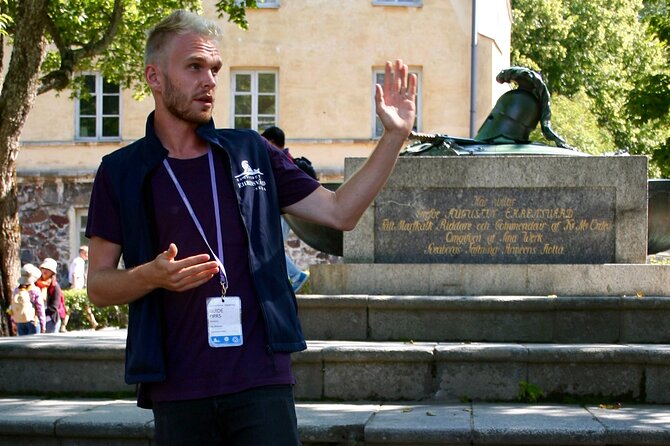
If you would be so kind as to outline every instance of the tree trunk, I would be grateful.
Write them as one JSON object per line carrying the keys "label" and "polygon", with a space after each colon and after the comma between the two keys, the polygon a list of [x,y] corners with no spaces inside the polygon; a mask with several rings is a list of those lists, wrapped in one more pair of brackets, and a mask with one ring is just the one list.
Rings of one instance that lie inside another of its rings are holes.
{"label": "tree trunk", "polygon": [[16,285],[20,269],[20,248],[21,236],[18,212],[16,172],[16,162],[19,146],[19,140],[26,118],[34,103],[38,85],[39,69],[45,56],[46,48],[45,33],[48,21],[48,0],[21,0],[18,4],[12,53],[0,96],[0,271],[2,283],[0,304],[2,308],[0,328],[5,335],[9,334],[9,326],[6,311],[13,289]]}

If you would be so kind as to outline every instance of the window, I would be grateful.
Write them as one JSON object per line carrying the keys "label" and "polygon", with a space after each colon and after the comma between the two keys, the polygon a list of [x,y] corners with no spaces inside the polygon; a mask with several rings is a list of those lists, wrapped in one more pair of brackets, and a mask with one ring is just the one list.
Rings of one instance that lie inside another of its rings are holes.
{"label": "window", "polygon": [[[375,91],[375,84],[383,85],[385,74],[384,70],[375,70],[373,75],[372,106],[372,110],[374,122],[373,137],[380,137],[383,131],[383,126],[380,119],[376,115],[375,101],[374,97]],[[417,78],[416,107],[416,113],[415,122],[413,128],[414,131],[419,131],[421,127],[421,107],[422,103],[421,98],[421,77],[419,72],[410,69],[410,74],[415,74]]]}
{"label": "window", "polygon": [[372,5],[389,6],[422,6],[422,0],[372,0]]}
{"label": "window", "polygon": [[[257,0],[257,6],[259,9],[266,8],[278,8],[280,5],[280,0]],[[236,5],[242,5],[245,3],[244,0],[235,0]]]}
{"label": "window", "polygon": [[76,130],[78,139],[91,140],[118,139],[120,135],[120,85],[106,80],[99,74],[88,74],[83,76],[86,92],[76,101],[76,113],[77,119]]}
{"label": "window", "polygon": [[70,233],[70,246],[71,258],[77,257],[80,246],[88,244],[88,240],[85,236],[85,232],[87,223],[88,209],[84,207],[74,206],[69,209],[68,215],[70,226],[69,235]]}
{"label": "window", "polygon": [[237,129],[250,129],[261,131],[270,126],[277,125],[277,73],[270,71],[239,71],[232,73],[232,99],[231,103],[232,111],[232,126]]}

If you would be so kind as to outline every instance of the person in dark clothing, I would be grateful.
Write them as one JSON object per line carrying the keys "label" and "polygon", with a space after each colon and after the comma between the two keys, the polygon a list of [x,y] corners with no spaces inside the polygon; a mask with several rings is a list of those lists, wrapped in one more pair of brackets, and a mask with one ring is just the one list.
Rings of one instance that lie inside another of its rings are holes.
{"label": "person in dark clothing", "polygon": [[[293,287],[293,291],[297,293],[307,281],[309,277],[309,270],[302,271],[293,261],[289,254],[285,252],[285,258],[289,279]],[[276,126],[270,126],[264,130],[261,135],[266,139],[276,148],[287,156],[291,161],[296,163],[287,146],[285,148],[285,134],[283,130]],[[290,230],[288,223],[282,216],[281,220],[282,234],[284,242],[287,240]],[[307,172],[312,178],[316,179],[316,175]]]}
{"label": "person in dark clothing", "polygon": [[[299,445],[292,385],[296,382],[291,370],[290,353],[307,348],[297,316],[296,300],[287,276],[280,224],[281,211],[343,230],[351,230],[390,175],[400,150],[414,123],[416,80],[401,61],[387,62],[384,86],[377,86],[376,107],[385,130],[368,162],[334,194],[299,169],[256,132],[249,130],[216,129],[212,120],[218,73],[224,65],[216,45],[221,33],[217,25],[191,12],[175,11],[158,24],[147,36],[144,77],[152,92],[156,108],[148,117],[145,137],[104,157],[94,182],[86,232],[89,242],[88,297],[97,306],[130,304],[125,375],[127,383],[138,384],[138,406],[154,409],[155,444]],[[117,268],[122,255],[125,269]]]}

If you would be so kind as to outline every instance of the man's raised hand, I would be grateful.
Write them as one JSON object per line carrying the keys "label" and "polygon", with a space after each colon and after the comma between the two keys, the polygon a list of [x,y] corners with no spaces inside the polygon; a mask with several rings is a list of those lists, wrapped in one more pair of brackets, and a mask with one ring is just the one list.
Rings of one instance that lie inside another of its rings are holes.
{"label": "man's raised hand", "polygon": [[417,80],[416,75],[408,73],[408,66],[399,59],[394,62],[386,61],[384,82],[383,86],[377,84],[375,97],[377,114],[381,120],[386,132],[398,133],[404,138],[408,136],[413,127],[416,113],[416,107],[415,103]]}

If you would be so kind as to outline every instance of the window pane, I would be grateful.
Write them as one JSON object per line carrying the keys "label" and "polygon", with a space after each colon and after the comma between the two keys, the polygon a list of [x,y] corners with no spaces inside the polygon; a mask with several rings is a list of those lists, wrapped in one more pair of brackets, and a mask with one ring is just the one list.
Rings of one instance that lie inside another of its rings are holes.
{"label": "window pane", "polygon": [[235,77],[235,92],[251,92],[251,76],[246,74],[237,74]]}
{"label": "window pane", "polygon": [[259,116],[258,119],[258,130],[261,131],[267,128],[268,127],[277,125],[276,124],[275,117],[273,116]]}
{"label": "window pane", "polygon": [[96,114],[96,100],[95,96],[84,99],[80,99],[80,115],[85,116],[91,116]]}
{"label": "window pane", "polygon": [[249,115],[252,113],[252,104],[251,99],[253,98],[249,95],[236,95],[235,98],[235,106],[234,104],[235,115],[240,115],[244,114]]}
{"label": "window pane", "polygon": [[102,120],[103,124],[102,135],[104,137],[115,137],[119,136],[119,118],[115,117],[107,117]]}
{"label": "window pane", "polygon": [[116,83],[110,82],[104,79],[103,80],[103,93],[114,93],[118,94],[120,89],[118,83]]}
{"label": "window pane", "polygon": [[102,100],[103,102],[103,108],[102,115],[119,115],[119,96],[103,96]]}
{"label": "window pane", "polygon": [[260,93],[275,93],[275,73],[259,73],[258,78],[258,88]]}
{"label": "window pane", "polygon": [[423,0],[373,0],[373,5],[394,5],[403,6],[401,5],[410,6],[420,6],[422,1]]}
{"label": "window pane", "polygon": [[[414,71],[410,71],[410,74],[415,74],[417,78],[417,84],[415,104],[416,104],[417,115],[416,115],[412,130],[417,131],[418,129],[418,123],[419,115],[420,111],[418,106],[419,98],[421,93],[419,87],[420,83],[418,82],[420,75],[419,73]],[[374,137],[380,137],[383,131],[383,126],[380,119],[375,115],[375,122]],[[385,76],[385,72],[375,72],[375,82],[383,86]]]}
{"label": "window pane", "polygon": [[80,126],[79,137],[96,137],[96,122],[95,118],[80,118]]}
{"label": "window pane", "polygon": [[237,129],[250,129],[251,127],[251,117],[247,117],[237,116],[234,121],[234,128]]}
{"label": "window pane", "polygon": [[260,95],[258,101],[258,114],[275,114],[275,96],[265,95]]}
{"label": "window pane", "polygon": [[89,94],[95,94],[96,92],[96,76],[92,75],[88,75],[84,76],[84,84]]}
{"label": "window pane", "polygon": [[79,218],[79,247],[88,244],[88,240],[85,236],[85,229],[87,225],[87,215],[80,215]]}

